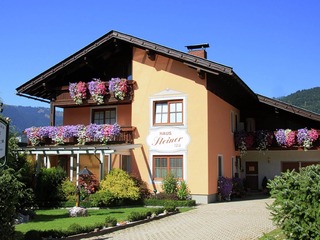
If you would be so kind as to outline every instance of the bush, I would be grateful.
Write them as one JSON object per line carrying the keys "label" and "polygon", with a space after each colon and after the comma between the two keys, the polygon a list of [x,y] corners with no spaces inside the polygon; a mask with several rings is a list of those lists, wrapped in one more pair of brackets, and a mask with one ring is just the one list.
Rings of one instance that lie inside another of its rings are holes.
{"label": "bush", "polygon": [[40,171],[37,177],[35,192],[36,201],[39,207],[56,207],[60,206],[62,201],[64,201],[64,196],[61,185],[62,181],[66,179],[66,172],[60,167],[56,168],[48,168],[50,169],[42,168]]}
{"label": "bush", "polygon": [[162,184],[162,188],[165,193],[170,194],[176,194],[178,189],[177,188],[178,182],[176,178],[171,174],[168,174],[163,180]]}
{"label": "bush", "polygon": [[233,186],[232,180],[231,178],[227,178],[222,176],[220,176],[218,180],[218,191],[221,195],[222,199],[229,201],[232,192]]}
{"label": "bush", "polygon": [[13,169],[6,169],[0,168],[0,214],[1,212],[0,221],[0,233],[1,239],[6,240],[14,239],[14,222],[16,214],[16,205],[18,204],[19,196],[23,194],[23,190],[24,184],[18,181],[19,180],[15,177]]}
{"label": "bush", "polygon": [[163,199],[151,198],[149,199],[145,199],[144,201],[144,205],[149,206],[164,206],[168,204],[168,202],[174,202],[175,206],[178,207],[191,207],[196,206],[196,201],[194,200],[173,200]]}
{"label": "bush", "polygon": [[76,201],[77,199],[77,188],[75,184],[68,179],[66,179],[62,181],[62,191],[64,195],[64,198],[68,201]]}
{"label": "bush", "polygon": [[184,200],[188,198],[190,194],[190,190],[189,190],[187,185],[185,181],[183,179],[180,183],[180,184],[178,188],[177,195],[180,200]]}
{"label": "bush", "polygon": [[112,169],[105,179],[101,181],[100,185],[101,189],[97,192],[104,191],[110,191],[114,198],[120,199],[118,200],[125,199],[138,200],[140,196],[139,189],[136,185],[134,181],[126,172],[121,169]]}
{"label": "bush", "polygon": [[109,216],[108,215],[105,219],[105,225],[108,227],[116,226],[117,224],[117,219],[113,217]]}
{"label": "bush", "polygon": [[301,168],[299,173],[295,171],[288,171],[276,177],[268,183],[268,187],[270,190],[271,197],[275,198],[274,202],[267,207],[271,210],[272,215],[272,219],[283,231],[289,239],[319,239],[320,213],[320,165],[312,165],[305,168]]}
{"label": "bush", "polygon": [[110,191],[106,190],[100,190],[94,194],[90,196],[91,205],[95,207],[111,207],[116,205],[116,200],[112,193]]}

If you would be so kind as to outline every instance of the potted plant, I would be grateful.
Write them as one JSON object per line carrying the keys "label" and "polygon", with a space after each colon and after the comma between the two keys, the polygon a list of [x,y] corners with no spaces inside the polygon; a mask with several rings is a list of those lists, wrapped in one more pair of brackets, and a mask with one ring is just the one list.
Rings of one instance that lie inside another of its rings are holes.
{"label": "potted plant", "polygon": [[87,95],[87,87],[85,82],[79,81],[81,82],[75,83],[70,83],[69,86],[69,92],[71,97],[75,102],[75,103],[79,105],[83,103],[83,99],[86,99]]}
{"label": "potted plant", "polygon": [[114,78],[112,78],[109,82],[109,91],[113,93],[115,98],[122,100],[124,100],[125,97],[127,92],[127,83],[126,79]]}
{"label": "potted plant", "polygon": [[99,79],[94,79],[88,83],[88,87],[90,94],[92,97],[93,101],[97,103],[99,105],[103,103],[104,103],[104,96],[106,93],[106,86],[105,82],[104,82]]}

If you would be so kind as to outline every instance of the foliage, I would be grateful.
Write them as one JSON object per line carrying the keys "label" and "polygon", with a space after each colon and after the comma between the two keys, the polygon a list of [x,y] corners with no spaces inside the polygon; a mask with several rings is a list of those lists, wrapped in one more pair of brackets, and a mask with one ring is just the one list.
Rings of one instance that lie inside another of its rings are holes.
{"label": "foliage", "polygon": [[190,191],[185,181],[183,180],[181,181],[180,182],[180,183],[178,187],[177,194],[178,198],[181,200],[185,200],[189,197],[190,193]]}
{"label": "foliage", "polygon": [[105,225],[108,227],[116,226],[117,224],[117,220],[116,218],[111,216],[107,216],[105,219]]}
{"label": "foliage", "polygon": [[233,196],[240,197],[244,195],[245,193],[243,181],[243,179],[237,177],[233,177],[235,178],[232,178],[232,194]]}
{"label": "foliage", "polygon": [[135,184],[139,189],[140,197],[141,199],[145,199],[149,197],[150,197],[151,193],[146,182],[141,179],[142,178],[134,175],[130,175],[130,176],[133,180],[135,183]]}
{"label": "foliage", "polygon": [[117,200],[111,192],[108,189],[104,190],[102,189],[98,191],[90,197],[91,205],[95,207],[111,207],[116,205],[116,200]]}
{"label": "foliage", "polygon": [[273,220],[283,231],[289,239],[319,239],[320,211],[320,165],[312,165],[305,168],[301,168],[299,173],[295,171],[288,171],[276,177],[268,183],[268,188],[270,188],[271,197],[275,198],[274,202],[267,207],[271,210]]}
{"label": "foliage", "polygon": [[233,186],[232,180],[233,179],[221,176],[220,176],[218,180],[218,193],[220,193],[222,198],[222,199],[226,200],[230,200],[230,197],[232,192]]}
{"label": "foliage", "polygon": [[162,206],[169,205],[173,202],[176,207],[191,207],[196,206],[196,201],[194,200],[179,200],[161,199],[156,198],[152,197],[154,198],[144,199],[144,204],[147,206]]}
{"label": "foliage", "polygon": [[304,90],[300,90],[287,96],[278,98],[278,100],[291,104],[298,107],[303,108],[316,113],[320,114],[320,87],[314,87],[316,88],[312,88]]}
{"label": "foliage", "polygon": [[171,174],[169,174],[163,179],[162,184],[162,189],[163,189],[165,193],[170,194],[176,194],[178,190],[177,186],[178,184],[178,180]]}
{"label": "foliage", "polygon": [[14,221],[16,214],[16,206],[18,205],[19,197],[23,194],[23,190],[24,184],[22,183],[15,177],[13,169],[6,169],[0,168],[0,210],[1,214],[0,221],[0,233],[1,239],[6,240],[14,239]]}
{"label": "foliage", "polygon": [[75,183],[74,183],[67,178],[63,180],[61,185],[63,194],[64,194],[64,198],[68,201],[76,201],[77,196],[76,195],[77,191],[77,187],[76,187]]}
{"label": "foliage", "polygon": [[89,175],[80,175],[79,178],[79,186],[81,190],[80,191],[80,196],[82,200],[83,200],[89,197],[89,195],[94,194],[99,188],[99,182],[94,175],[93,175],[87,174]]}
{"label": "foliage", "polygon": [[99,192],[102,191],[110,191],[113,196],[118,199],[130,199],[135,200],[139,199],[140,195],[139,191],[139,187],[136,186],[135,182],[126,172],[121,169],[115,168],[117,169],[112,169],[109,174],[105,177],[105,179],[101,181],[100,185],[101,189]]}
{"label": "foliage", "polygon": [[57,168],[53,167],[48,169],[44,168],[41,169],[37,177],[35,191],[36,203],[41,207],[57,207],[61,205],[61,203],[64,199],[64,195],[62,189],[62,183],[66,178],[66,172],[60,167]]}
{"label": "foliage", "polygon": [[[52,236],[52,238],[61,238],[72,235],[80,233],[89,232],[97,228],[101,229],[103,227],[108,225],[107,222],[115,223],[115,218],[117,222],[122,222],[128,220],[128,216],[133,212],[137,212],[145,214],[145,216],[151,216],[153,213],[157,215],[164,212],[164,208],[156,208],[134,207],[129,208],[103,209],[88,209],[89,216],[85,218],[70,218],[68,214],[66,209],[37,210],[35,218],[29,222],[22,224],[17,225],[16,229],[22,234],[25,234],[31,230],[29,229],[33,229],[31,233],[27,233],[34,236],[39,233],[41,237],[47,237]],[[185,208],[182,210],[191,210],[186,208]],[[31,239],[37,239],[35,238],[28,238]]]}

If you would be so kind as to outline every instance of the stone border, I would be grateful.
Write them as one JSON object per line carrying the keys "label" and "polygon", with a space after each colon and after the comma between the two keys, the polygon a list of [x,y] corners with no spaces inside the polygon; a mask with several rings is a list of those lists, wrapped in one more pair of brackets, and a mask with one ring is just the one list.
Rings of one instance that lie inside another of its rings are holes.
{"label": "stone border", "polygon": [[79,240],[84,238],[88,238],[101,235],[111,233],[120,230],[125,229],[131,227],[149,222],[154,220],[158,220],[181,212],[177,211],[174,211],[176,212],[170,212],[166,214],[161,214],[153,218],[149,218],[147,219],[134,222],[130,222],[123,225],[120,225],[112,227],[101,229],[97,231],[86,233],[79,234],[66,237],[65,239],[72,240]]}

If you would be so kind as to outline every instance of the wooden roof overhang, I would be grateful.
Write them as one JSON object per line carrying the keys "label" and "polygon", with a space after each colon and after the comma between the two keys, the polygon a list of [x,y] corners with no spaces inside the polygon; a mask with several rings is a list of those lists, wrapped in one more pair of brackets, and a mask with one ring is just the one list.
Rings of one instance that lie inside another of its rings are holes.
{"label": "wooden roof overhang", "polygon": [[306,118],[316,121],[320,122],[320,115],[316,113],[300,108],[284,102],[274,99],[273,99],[257,94],[257,96],[260,102],[267,105],[274,107],[276,109],[280,109],[300,116]]}
{"label": "wooden roof overhang", "polygon": [[[158,54],[166,56],[182,62],[188,66],[196,69],[199,74],[206,73],[208,82],[216,84],[214,92],[231,103],[237,105],[240,99],[244,100],[249,96],[250,100],[256,100],[256,96],[246,84],[233,72],[232,68],[186,53],[182,52],[129,35],[115,31],[111,31],[90,44],[42,73],[23,84],[16,89],[18,95],[29,98],[50,103],[55,97],[57,87],[66,86],[72,81],[80,81],[76,77],[91,76],[103,76],[104,66],[106,60],[111,58],[122,51],[122,54],[131,56],[132,52],[132,47],[137,47],[145,50],[149,57],[152,58],[154,54]],[[227,91],[231,91],[232,94],[228,94]]]}

